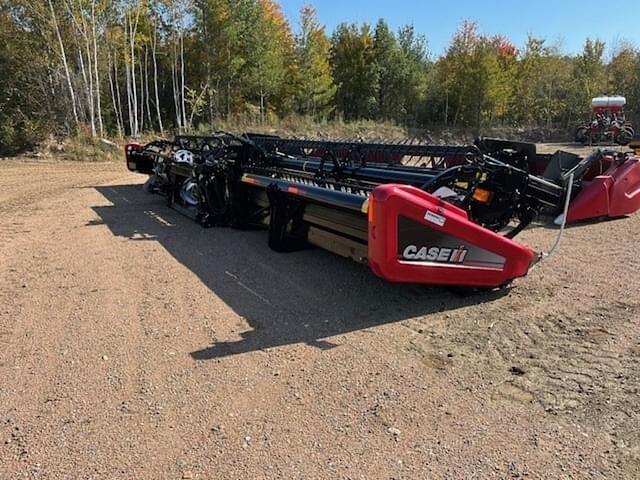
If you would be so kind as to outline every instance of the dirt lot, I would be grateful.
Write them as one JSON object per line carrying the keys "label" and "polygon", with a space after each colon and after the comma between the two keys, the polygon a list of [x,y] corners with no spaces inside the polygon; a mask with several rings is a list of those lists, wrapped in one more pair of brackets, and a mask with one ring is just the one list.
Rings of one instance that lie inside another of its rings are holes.
{"label": "dirt lot", "polygon": [[[443,289],[386,285],[359,265],[316,249],[284,255],[269,251],[265,233],[201,228],[167,208],[160,197],[144,195],[139,186],[145,178],[126,172],[122,164],[91,164],[12,160],[0,162],[0,479],[331,479],[640,478],[640,258],[637,252],[640,217],[570,228],[558,253],[507,291],[460,297]],[[549,247],[557,231],[539,224],[523,233],[520,240],[538,248]]]}
{"label": "dirt lot", "polygon": [[629,150],[629,148],[625,146],[603,144],[594,146],[583,146],[582,144],[572,143],[546,143],[542,144],[537,144],[537,151],[540,153],[554,153],[559,150],[569,151],[578,155],[585,156],[589,155],[595,148],[606,150],[620,151],[624,152]]}

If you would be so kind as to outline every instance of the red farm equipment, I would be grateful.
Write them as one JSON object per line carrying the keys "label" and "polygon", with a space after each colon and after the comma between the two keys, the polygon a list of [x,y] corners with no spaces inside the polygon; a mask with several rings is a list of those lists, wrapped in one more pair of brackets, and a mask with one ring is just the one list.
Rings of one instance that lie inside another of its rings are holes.
{"label": "red farm equipment", "polygon": [[268,245],[276,251],[287,252],[313,245],[366,264],[379,277],[392,282],[484,288],[500,287],[526,274],[532,265],[545,256],[513,240],[540,212],[549,211],[565,222],[589,218],[627,215],[640,208],[640,159],[633,154],[599,151],[585,158],[561,151],[553,155],[537,155],[535,145],[494,139],[480,139],[470,146],[439,146],[408,143],[367,143],[356,141],[303,140],[260,135],[219,133],[208,136],[178,136],[172,141],[157,141],[146,145],[130,144],[125,148],[128,169],[149,175],[145,190],[165,196],[168,205],[205,226],[262,227],[268,230]]}
{"label": "red farm equipment", "polygon": [[553,154],[541,154],[537,153],[535,144],[483,138],[476,140],[476,145],[485,153],[526,170],[532,175],[539,177],[558,185],[567,185],[570,175],[573,181],[571,197],[566,216],[557,211],[556,223],[569,223],[607,218],[620,218],[634,213],[640,209],[640,141],[635,138],[629,143],[632,150],[625,152],[602,149],[596,149],[586,157],[563,151],[558,151]]}
{"label": "red farm equipment", "polygon": [[592,109],[592,117],[590,122],[580,125],[577,129],[575,135],[575,141],[587,145],[592,145],[604,143],[623,145],[627,145],[634,135],[634,131],[631,123],[626,120],[625,111],[626,99],[622,96],[600,96],[592,99],[591,105]]}

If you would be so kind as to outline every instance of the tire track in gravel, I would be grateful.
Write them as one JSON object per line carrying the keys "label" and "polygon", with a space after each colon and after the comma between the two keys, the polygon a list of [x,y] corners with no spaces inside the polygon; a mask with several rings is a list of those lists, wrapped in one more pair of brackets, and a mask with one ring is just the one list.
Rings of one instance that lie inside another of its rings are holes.
{"label": "tire track in gravel", "polygon": [[[572,239],[563,241],[572,245],[530,275],[530,280],[517,286],[518,300],[508,305],[502,299],[483,308],[483,315],[472,325],[464,314],[453,312],[448,323],[413,340],[417,350],[427,357],[449,352],[464,356],[464,369],[456,368],[455,361],[448,367],[468,384],[485,391],[495,400],[537,405],[541,412],[573,425],[579,425],[609,441],[617,463],[634,479],[640,472],[640,301],[636,294],[640,289],[640,262],[633,248],[634,240],[640,233],[640,219],[637,215],[625,220],[570,228]],[[551,267],[562,275],[555,278],[551,275]],[[575,277],[579,272],[587,281],[578,281]],[[564,276],[573,280],[559,281]]]}

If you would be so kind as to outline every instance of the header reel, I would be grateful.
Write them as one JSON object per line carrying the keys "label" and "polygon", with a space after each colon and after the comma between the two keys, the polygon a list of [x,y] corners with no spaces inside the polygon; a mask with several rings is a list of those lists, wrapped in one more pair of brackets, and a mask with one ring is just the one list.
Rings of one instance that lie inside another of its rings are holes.
{"label": "header reel", "polygon": [[543,208],[560,207],[565,188],[531,174],[520,166],[483,152],[478,146],[436,146],[400,143],[367,143],[356,141],[299,140],[252,134],[240,136],[220,132],[210,136],[178,136],[174,140],[127,146],[127,160],[130,170],[151,174],[146,189],[166,196],[169,205],[206,226],[265,227],[269,228],[269,245],[277,251],[290,251],[312,244],[368,264],[379,275],[392,281],[477,286],[498,286],[526,273],[536,257],[535,252],[511,241]]}

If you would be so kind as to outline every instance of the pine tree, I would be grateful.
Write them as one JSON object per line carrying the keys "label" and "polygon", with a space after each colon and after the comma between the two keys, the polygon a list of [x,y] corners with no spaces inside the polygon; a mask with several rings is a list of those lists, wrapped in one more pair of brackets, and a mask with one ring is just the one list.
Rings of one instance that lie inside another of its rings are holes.
{"label": "pine tree", "polygon": [[401,81],[402,71],[404,67],[399,47],[395,36],[384,19],[379,19],[374,32],[373,51],[375,62],[375,81],[376,111],[377,117],[383,120],[396,119],[403,106],[400,101],[401,91]]}

